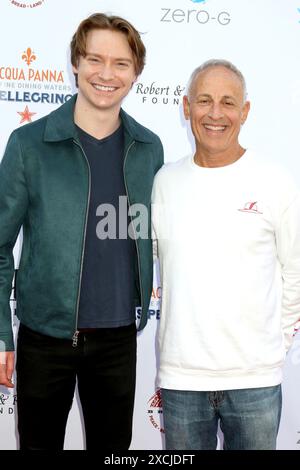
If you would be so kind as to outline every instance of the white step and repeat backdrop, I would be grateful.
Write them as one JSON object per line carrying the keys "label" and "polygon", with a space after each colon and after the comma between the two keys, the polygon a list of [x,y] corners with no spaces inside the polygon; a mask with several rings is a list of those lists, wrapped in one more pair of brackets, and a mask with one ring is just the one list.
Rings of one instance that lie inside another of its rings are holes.
{"label": "white step and repeat backdrop", "polygon": [[[261,151],[266,159],[273,159],[291,169],[300,185],[300,155],[298,142],[300,133],[300,0],[87,0],[76,2],[69,0],[0,0],[0,112],[0,155],[2,155],[10,132],[15,128],[37,119],[55,109],[75,92],[74,81],[69,61],[69,43],[72,35],[80,21],[90,14],[99,11],[123,16],[133,23],[142,34],[147,50],[147,65],[124,103],[124,108],[139,121],[159,134],[164,144],[166,161],[174,161],[191,152],[193,147],[190,131],[183,117],[182,98],[189,75],[196,66],[210,58],[227,58],[239,67],[246,77],[249,95],[252,105],[250,114],[241,136],[241,144]],[[158,272],[156,271],[147,327],[138,337],[138,374],[132,449],[161,449],[164,445],[163,420],[159,392],[154,384],[158,358],[155,345],[157,325],[159,321],[161,291]],[[299,334],[288,356],[285,369],[283,413],[278,442],[278,449],[300,449],[300,339]],[[15,408],[17,396],[0,387],[0,449],[17,449],[16,417]],[[65,449],[84,449],[84,440],[80,410],[76,397],[68,422]],[[106,431],[99,422],[99,431]],[[20,250],[16,247],[16,259]]]}

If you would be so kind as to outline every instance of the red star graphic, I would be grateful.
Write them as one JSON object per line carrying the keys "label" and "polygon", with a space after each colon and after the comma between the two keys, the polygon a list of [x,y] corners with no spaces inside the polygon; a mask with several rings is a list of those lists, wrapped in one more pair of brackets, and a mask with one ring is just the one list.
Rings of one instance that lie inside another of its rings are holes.
{"label": "red star graphic", "polygon": [[20,124],[24,123],[25,122],[32,122],[32,116],[36,114],[37,113],[30,112],[28,106],[26,106],[24,111],[22,112],[18,112],[18,113],[22,118],[20,122]]}

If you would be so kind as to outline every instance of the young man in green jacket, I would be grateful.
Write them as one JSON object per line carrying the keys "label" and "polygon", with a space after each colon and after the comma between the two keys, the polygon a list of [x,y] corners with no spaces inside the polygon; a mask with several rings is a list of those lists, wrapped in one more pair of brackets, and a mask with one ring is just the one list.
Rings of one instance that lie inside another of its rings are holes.
{"label": "young man in green jacket", "polygon": [[[23,246],[17,282],[17,315],[20,320],[17,363],[18,425],[21,449],[59,450],[63,448],[65,429],[77,379],[84,419],[87,449],[127,450],[131,442],[136,366],[136,339],[135,306],[143,306],[139,328],[145,327],[152,286],[152,247],[150,233],[150,202],[153,177],[163,163],[163,149],[158,137],[138,123],[121,109],[121,104],[144,67],[145,49],[138,32],[125,19],[96,13],[81,22],[71,41],[71,60],[79,93],[48,116],[14,131],[9,140],[0,168],[0,373],[0,384],[13,388],[14,348],[9,301],[14,269],[12,249],[23,225]],[[132,217],[138,212],[144,215],[137,223]],[[99,422],[106,432],[99,436]]]}

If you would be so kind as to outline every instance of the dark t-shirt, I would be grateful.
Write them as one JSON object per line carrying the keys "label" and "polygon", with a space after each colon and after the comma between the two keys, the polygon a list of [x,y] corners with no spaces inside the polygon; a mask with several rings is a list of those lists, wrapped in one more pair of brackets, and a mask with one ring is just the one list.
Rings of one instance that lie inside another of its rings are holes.
{"label": "dark t-shirt", "polygon": [[[128,235],[128,225],[130,221],[128,214],[128,204],[123,174],[124,142],[123,128],[121,125],[113,134],[103,139],[98,140],[77,127],[80,141],[89,163],[91,174],[91,188],[81,285],[78,324],[78,328],[93,328],[118,327],[131,324],[135,319],[134,291],[135,281],[136,248],[135,243]],[[120,208],[122,207],[123,224],[120,230],[119,224]],[[126,238],[124,238],[124,223],[126,227]],[[120,205],[119,195],[122,200]]]}

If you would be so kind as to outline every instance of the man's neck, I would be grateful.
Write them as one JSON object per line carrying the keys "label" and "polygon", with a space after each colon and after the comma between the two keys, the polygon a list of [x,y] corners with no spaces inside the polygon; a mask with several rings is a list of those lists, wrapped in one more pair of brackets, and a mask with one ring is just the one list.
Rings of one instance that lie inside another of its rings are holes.
{"label": "man's neck", "polygon": [[120,119],[119,115],[120,109],[116,108],[115,110],[97,110],[95,107],[94,109],[89,106],[85,105],[80,98],[80,96],[78,96],[75,107],[74,114],[74,120],[75,124],[87,133],[99,140],[104,138],[110,135],[119,127],[120,123]]}
{"label": "man's neck", "polygon": [[237,143],[237,146],[224,152],[215,152],[215,153],[203,150],[204,149],[196,149],[196,152],[194,158],[195,163],[200,166],[209,168],[213,168],[226,166],[231,164],[238,160],[245,152],[246,150]]}

